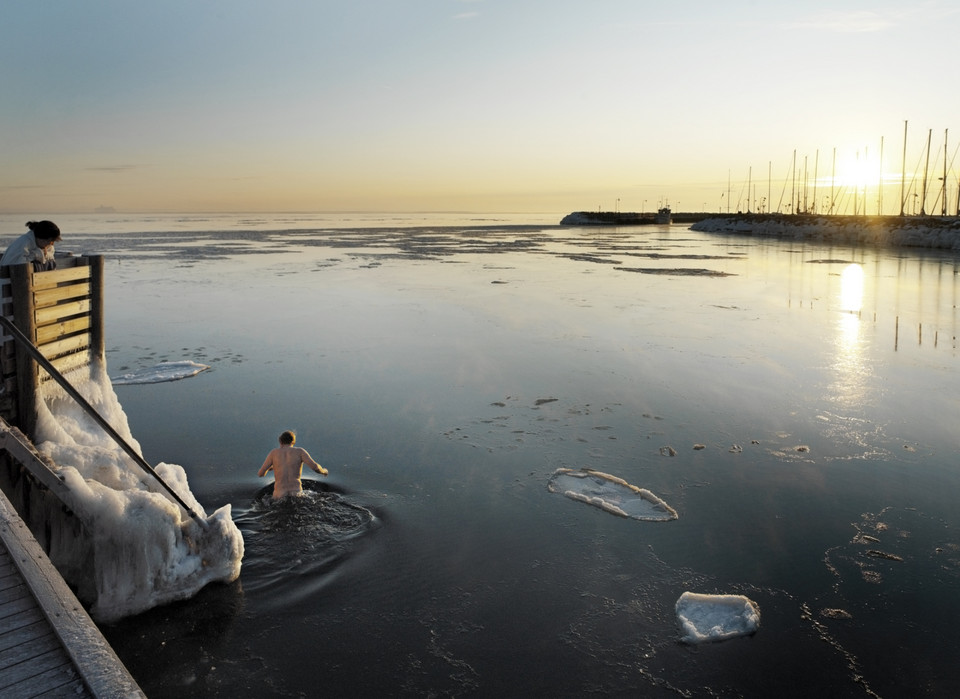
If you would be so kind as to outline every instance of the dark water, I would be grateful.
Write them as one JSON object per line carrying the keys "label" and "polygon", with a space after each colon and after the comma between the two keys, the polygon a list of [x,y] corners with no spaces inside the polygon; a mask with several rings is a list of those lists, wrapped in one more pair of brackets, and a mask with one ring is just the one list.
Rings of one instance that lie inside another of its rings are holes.
{"label": "dark water", "polygon": [[[957,513],[957,258],[915,251],[876,251],[693,233],[682,226],[598,230],[488,225],[475,227],[78,236],[78,248],[107,252],[107,348],[112,374],[179,358],[210,364],[213,370],[173,383],[116,388],[147,460],[180,463],[208,511],[230,502],[247,546],[241,580],[103,629],[149,697],[301,695],[540,696],[858,696],[951,695],[960,691],[954,620],[960,616],[960,524]],[[618,517],[547,490],[556,468],[596,468],[654,492],[679,513],[676,521],[642,522]],[[686,591],[747,595],[761,607],[761,628],[751,637],[695,647],[680,643],[673,604]],[[256,471],[284,428],[330,470],[326,488],[284,510],[264,504]]]}

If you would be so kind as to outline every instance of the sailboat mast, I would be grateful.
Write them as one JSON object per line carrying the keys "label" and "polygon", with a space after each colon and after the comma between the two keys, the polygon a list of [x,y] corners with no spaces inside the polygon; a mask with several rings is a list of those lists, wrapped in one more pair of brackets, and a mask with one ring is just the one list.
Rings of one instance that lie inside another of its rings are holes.
{"label": "sailboat mast", "polygon": [[833,148],[832,166],[831,189],[830,202],[830,206],[829,213],[832,214],[834,213],[834,201],[835,195],[834,191],[835,187],[836,154],[836,147]]}
{"label": "sailboat mast", "polygon": [[948,129],[945,129],[944,144],[944,154],[942,194],[943,197],[941,213],[943,217],[947,216],[947,145]]}
{"label": "sailboat mast", "polygon": [[813,213],[819,213],[817,203],[817,185],[818,175],[819,153],[819,149],[817,149],[815,153],[814,183],[813,188]]}
{"label": "sailboat mast", "polygon": [[879,217],[883,215],[883,188],[884,184],[883,171],[883,161],[884,137],[881,136],[880,144],[879,165],[878,199],[878,209],[877,213]]}
{"label": "sailboat mast", "polygon": [[[867,214],[867,184],[866,179],[864,176],[863,189],[863,215],[866,216]],[[868,163],[869,157],[868,155],[869,147],[865,145],[864,154],[864,167],[863,171],[866,172],[866,164]]]}
{"label": "sailboat mast", "polygon": [[804,156],[803,190],[803,204],[802,211],[804,214],[808,213],[808,205],[807,201],[808,189],[808,175],[807,164],[808,156]]}
{"label": "sailboat mast", "polygon": [[[855,181],[853,185],[854,201],[854,216],[858,215],[858,209],[859,203],[858,199],[859,189],[859,183]],[[856,154],[857,171],[859,172],[859,149]]]}
{"label": "sailboat mast", "polygon": [[797,213],[796,200],[796,149],[794,149],[792,163],[792,181],[791,204],[791,213],[795,214]]}
{"label": "sailboat mast", "polygon": [[922,186],[922,195],[920,216],[926,216],[925,206],[927,195],[927,185],[929,165],[930,155],[930,148],[932,137],[932,129],[928,129],[928,135],[927,150],[926,154],[924,176]]}
{"label": "sailboat mast", "polygon": [[904,216],[905,198],[905,183],[906,161],[907,135],[907,125],[908,123],[905,119],[904,126],[903,151],[902,166],[901,193],[901,198],[900,216]]}
{"label": "sailboat mast", "polygon": [[772,202],[771,196],[772,174],[772,161],[768,161],[768,189],[766,210],[769,213]]}

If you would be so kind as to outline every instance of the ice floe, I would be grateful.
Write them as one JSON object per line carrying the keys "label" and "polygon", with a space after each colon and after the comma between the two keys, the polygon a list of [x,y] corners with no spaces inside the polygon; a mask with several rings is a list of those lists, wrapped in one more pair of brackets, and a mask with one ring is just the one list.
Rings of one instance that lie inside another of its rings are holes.
{"label": "ice floe", "polygon": [[682,594],[676,603],[675,609],[684,642],[695,644],[724,640],[754,633],[758,630],[760,622],[760,610],[757,604],[745,596],[735,595],[700,594],[687,591]]}
{"label": "ice floe", "polygon": [[578,470],[562,468],[554,472],[547,485],[551,492],[560,493],[568,497],[600,508],[608,512],[628,518],[647,521],[665,521],[678,519],[677,511],[649,490],[632,485],[618,477],[590,469],[582,469]]}
{"label": "ice floe", "polygon": [[138,369],[132,372],[121,374],[111,378],[112,385],[124,385],[158,383],[178,380],[193,376],[210,368],[206,365],[187,360],[168,362],[162,362],[154,366]]}

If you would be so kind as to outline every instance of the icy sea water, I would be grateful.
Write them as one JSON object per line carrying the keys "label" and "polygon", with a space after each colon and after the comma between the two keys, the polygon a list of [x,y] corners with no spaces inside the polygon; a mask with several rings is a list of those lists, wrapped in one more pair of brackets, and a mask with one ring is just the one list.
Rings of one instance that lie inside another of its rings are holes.
{"label": "icy sea water", "polygon": [[[108,369],[115,376],[178,360],[212,367],[182,381],[116,387],[147,461],[183,464],[195,494],[208,510],[230,502],[247,547],[240,580],[103,629],[148,696],[753,696],[946,696],[960,692],[957,666],[960,568],[957,341],[958,258],[919,251],[878,251],[695,233],[684,226],[590,229],[484,221],[447,225],[354,224],[258,222],[204,230],[204,224],[125,221],[83,228],[60,218],[65,250],[106,253]],[[645,522],[622,518],[547,490],[556,468],[597,468],[653,492],[679,512],[676,521]],[[746,595],[761,608],[761,628],[752,636],[697,646],[682,644],[673,605],[684,592]],[[264,505],[256,469],[287,428],[331,472],[322,491],[282,512]]]}

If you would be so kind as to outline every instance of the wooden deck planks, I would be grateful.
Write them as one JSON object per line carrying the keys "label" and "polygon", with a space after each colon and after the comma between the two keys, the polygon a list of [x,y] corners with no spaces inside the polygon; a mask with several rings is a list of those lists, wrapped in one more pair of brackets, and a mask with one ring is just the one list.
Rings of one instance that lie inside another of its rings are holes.
{"label": "wooden deck planks", "polygon": [[4,699],[43,696],[98,697],[144,697],[143,693],[112,650],[31,534],[4,494],[0,491],[0,694]]}
{"label": "wooden deck planks", "polygon": [[5,698],[47,696],[55,692],[69,693],[73,696],[82,697],[93,696],[87,689],[73,665],[61,647],[57,647],[45,653],[34,655],[28,660],[0,671],[0,692]]}
{"label": "wooden deck planks", "polygon": [[[93,696],[87,688],[57,636],[46,622],[39,610],[34,609],[33,617],[36,621],[0,634],[0,695],[7,697],[30,697],[60,693],[81,697]],[[6,620],[0,617],[0,628],[6,628]]]}
{"label": "wooden deck planks", "polygon": [[4,544],[0,540],[0,695],[5,698],[47,696],[93,697],[74,666],[71,659],[40,609]]}
{"label": "wooden deck planks", "polygon": [[4,621],[0,621],[0,625],[5,629],[0,635],[0,663],[6,662],[8,657],[3,654],[29,640],[53,634],[39,612],[31,618],[28,616],[23,619],[14,627],[7,629]]}

